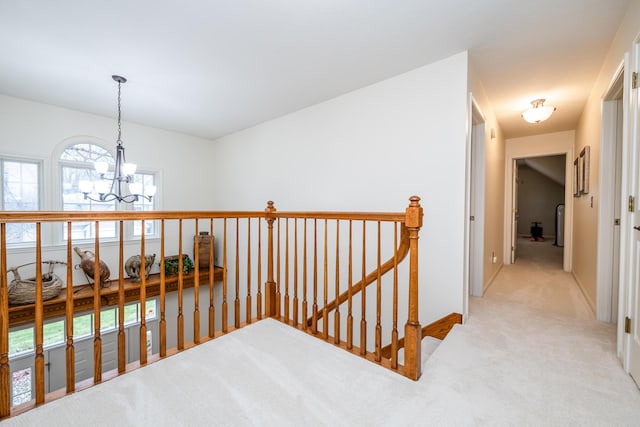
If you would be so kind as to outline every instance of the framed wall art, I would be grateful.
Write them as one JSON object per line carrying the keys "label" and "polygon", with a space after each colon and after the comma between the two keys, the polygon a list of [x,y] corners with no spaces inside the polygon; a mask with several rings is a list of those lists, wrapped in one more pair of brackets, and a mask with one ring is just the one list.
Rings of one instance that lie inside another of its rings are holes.
{"label": "framed wall art", "polygon": [[590,147],[586,145],[580,153],[579,160],[579,170],[580,190],[581,194],[589,194],[589,184],[590,164],[589,166],[590,158]]}

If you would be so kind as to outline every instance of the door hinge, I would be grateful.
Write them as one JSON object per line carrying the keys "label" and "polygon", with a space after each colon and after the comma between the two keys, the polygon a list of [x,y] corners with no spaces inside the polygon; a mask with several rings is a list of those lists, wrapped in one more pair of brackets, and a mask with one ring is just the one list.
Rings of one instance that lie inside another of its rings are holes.
{"label": "door hinge", "polygon": [[630,212],[634,212],[635,210],[635,197],[633,196],[629,196],[628,203],[628,211]]}
{"label": "door hinge", "polygon": [[631,318],[627,317],[625,317],[625,333],[630,334],[631,332]]}
{"label": "door hinge", "polygon": [[470,221],[475,221],[475,216],[471,215],[473,216],[470,216]]}
{"label": "door hinge", "polygon": [[637,72],[633,72],[632,75],[632,89],[637,89],[638,87],[638,74]]}

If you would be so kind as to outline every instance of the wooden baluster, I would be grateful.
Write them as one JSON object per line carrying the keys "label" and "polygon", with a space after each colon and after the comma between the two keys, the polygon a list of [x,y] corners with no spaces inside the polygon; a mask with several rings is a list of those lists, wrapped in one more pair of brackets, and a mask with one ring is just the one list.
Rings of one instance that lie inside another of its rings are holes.
{"label": "wooden baluster", "polygon": [[257,316],[258,320],[261,320],[263,315],[262,304],[262,291],[261,293],[262,285],[261,262],[262,258],[261,253],[261,221],[258,217],[258,249],[257,258],[258,256],[257,265],[257,293],[256,297],[257,303]]}
{"label": "wooden baluster", "polygon": [[178,271],[178,305],[177,328],[177,346],[180,351],[184,349],[184,325],[183,302],[183,283],[184,277],[183,270],[184,266],[183,259],[183,221],[181,217],[179,220],[179,229],[178,244],[179,248]]}
{"label": "wooden baluster", "polygon": [[166,357],[167,344],[166,333],[167,324],[166,323],[166,286],[165,279],[166,281],[165,262],[165,220],[162,218],[161,223],[160,258],[160,318],[159,327],[160,341],[159,345],[160,349],[160,357]]}
{"label": "wooden baluster", "polygon": [[213,218],[210,218],[210,233],[211,239],[209,259],[209,337],[214,339],[215,335],[215,317],[214,294],[215,272],[215,267],[214,263],[215,257],[215,244],[213,230]]}
{"label": "wooden baluster", "polygon": [[36,223],[36,278],[35,301],[35,373],[36,405],[44,403],[45,390],[44,371],[45,365],[43,347],[43,323],[44,319],[43,306],[42,259],[41,236],[41,222]]}
{"label": "wooden baluster", "polygon": [[393,222],[394,228],[394,249],[393,272],[393,318],[391,348],[391,367],[396,370],[398,366],[398,328],[397,330],[398,322],[398,286],[397,253],[398,241],[397,243],[398,235],[398,224]]}
{"label": "wooden baluster", "polygon": [[66,389],[67,393],[71,393],[75,391],[75,351],[73,337],[73,320],[74,316],[73,293],[73,275],[72,242],[72,221],[67,221],[67,254],[66,285],[65,321],[66,323],[66,347],[65,351],[66,359]]}
{"label": "wooden baluster", "polygon": [[289,218],[286,218],[285,229],[286,230],[285,235],[285,285],[284,308],[284,317],[286,322],[289,323],[290,306],[289,295]]}
{"label": "wooden baluster", "polygon": [[422,333],[419,318],[418,304],[419,300],[418,289],[418,239],[419,231],[422,225],[423,214],[423,210],[419,203],[420,198],[416,196],[410,197],[410,204],[406,211],[406,224],[409,234],[410,253],[409,274],[409,287],[408,318],[405,327],[405,357],[404,372],[407,377],[416,381],[421,375],[421,347]]}
{"label": "wooden baluster", "polygon": [[119,253],[118,282],[118,334],[117,338],[118,346],[118,373],[124,373],[126,369],[126,338],[124,322],[125,322],[124,303],[125,298],[124,287],[124,226],[123,221],[119,221]]}
{"label": "wooden baluster", "polygon": [[[367,339],[366,332],[367,327],[366,322],[366,285],[361,286],[361,311],[360,334],[360,354],[365,356],[366,352],[366,343]],[[362,279],[361,283],[365,283],[366,277],[366,221],[363,220],[362,227]]]}
{"label": "wooden baluster", "polygon": [[222,314],[222,332],[227,334],[228,330],[228,316],[227,293],[227,218],[224,218],[223,225],[224,229],[223,240],[223,291]]}
{"label": "wooden baluster", "polygon": [[376,318],[375,341],[375,360],[379,363],[381,360],[382,337],[381,318],[381,309],[382,311],[381,302],[382,297],[381,288],[381,223],[379,220],[377,223],[377,272],[376,295]]}
{"label": "wooden baluster", "polygon": [[140,365],[142,366],[147,364],[147,337],[146,314],[146,271],[145,248],[145,220],[141,220],[141,244],[140,267],[140,292],[139,296],[140,312],[139,342],[140,356]]}
{"label": "wooden baluster", "polygon": [[293,313],[293,325],[296,326],[298,325],[298,270],[298,248],[297,225],[297,218],[294,218],[294,282]]}
{"label": "wooden baluster", "polygon": [[318,275],[317,244],[317,219],[314,219],[314,257],[313,264],[314,262],[313,281],[313,293],[312,316],[312,333],[315,335],[318,331],[317,327],[318,315],[317,295],[318,279]]}
{"label": "wooden baluster", "polygon": [[194,296],[193,330],[193,340],[196,345],[200,343],[200,318],[199,301],[200,293],[199,289],[200,283],[200,270],[199,253],[200,249],[199,228],[199,221],[197,217],[195,220],[195,235],[194,239],[195,243],[194,248],[194,284],[193,288]]}
{"label": "wooden baluster", "polygon": [[280,273],[281,271],[281,244],[280,237],[281,239],[280,226],[280,218],[277,218],[277,258],[276,264],[277,268],[276,281],[276,295],[275,299],[276,311],[276,317],[280,319],[281,313],[281,293],[280,289],[281,277]]}
{"label": "wooden baluster", "polygon": [[328,301],[328,221],[326,218],[324,221],[324,236],[323,277],[323,308],[322,312],[323,316],[323,337],[326,341],[328,339],[329,319],[327,307]]}
{"label": "wooden baluster", "polygon": [[239,294],[240,292],[239,287],[240,283],[239,252],[239,218],[236,218],[235,254],[235,288],[234,311],[234,324],[235,328],[240,328],[240,303]]}
{"label": "wooden baluster", "polygon": [[10,416],[11,406],[11,378],[9,360],[9,315],[7,274],[6,239],[6,222],[0,223],[0,420]]}
{"label": "wooden baluster", "polygon": [[100,312],[101,306],[100,295],[102,283],[101,284],[99,245],[99,221],[95,221],[94,260],[94,272],[93,295],[94,336],[94,383],[100,383],[102,380],[102,344],[100,326]]}
{"label": "wooden baluster", "polygon": [[353,256],[352,245],[352,220],[349,220],[349,224],[348,261],[348,304],[347,327],[347,348],[352,350],[353,344],[353,326],[352,303],[352,286],[353,282],[352,267],[353,265],[352,260]]}
{"label": "wooden baluster", "polygon": [[[339,220],[336,220],[336,231],[335,272],[335,298],[337,302],[340,294],[340,284],[339,253],[339,229],[340,225]],[[340,344],[340,313],[339,308],[340,304],[336,304],[336,307],[334,315],[334,344]]]}
{"label": "wooden baluster", "polygon": [[304,226],[303,231],[304,235],[303,242],[303,292],[302,315],[302,321],[304,330],[308,330],[308,325],[307,321],[308,317],[307,287],[307,278],[308,274],[307,269],[307,218],[304,218]]}
{"label": "wooden baluster", "polygon": [[252,308],[251,285],[251,218],[247,218],[247,284],[246,311],[246,323],[249,324],[252,322]]}
{"label": "wooden baluster", "polygon": [[274,244],[273,239],[273,225],[275,218],[274,213],[275,215],[276,210],[272,201],[267,201],[267,208],[265,209],[266,215],[266,219],[268,226],[268,232],[267,277],[267,281],[265,285],[265,305],[266,315],[273,318],[276,314],[276,288],[274,278],[274,259],[273,248]]}

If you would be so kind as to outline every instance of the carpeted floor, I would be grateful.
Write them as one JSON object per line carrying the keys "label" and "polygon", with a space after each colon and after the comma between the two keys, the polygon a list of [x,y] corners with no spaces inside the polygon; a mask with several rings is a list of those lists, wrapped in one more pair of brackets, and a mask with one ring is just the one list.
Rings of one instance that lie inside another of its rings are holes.
{"label": "carpeted floor", "polygon": [[268,319],[77,394],[71,395],[1,423],[2,427],[35,425],[66,426],[398,426],[640,426],[640,392],[631,378],[623,372],[615,355],[615,328],[589,318],[588,309],[575,285],[563,274],[533,257],[524,257],[515,265],[505,267],[484,298],[472,298],[469,321],[464,325],[457,325],[425,363],[421,380],[413,382],[273,320]]}

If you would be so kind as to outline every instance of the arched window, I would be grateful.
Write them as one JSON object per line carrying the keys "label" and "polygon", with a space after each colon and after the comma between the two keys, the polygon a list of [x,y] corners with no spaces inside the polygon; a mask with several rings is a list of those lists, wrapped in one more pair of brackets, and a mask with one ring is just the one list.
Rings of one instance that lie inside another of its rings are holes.
{"label": "arched window", "polygon": [[[85,198],[79,187],[81,181],[98,181],[100,177],[94,166],[96,161],[102,161],[109,164],[111,170],[115,163],[114,155],[107,149],[95,143],[89,142],[77,142],[66,146],[61,153],[58,160],[60,168],[62,195],[62,210],[75,211],[109,211],[124,210],[147,211],[155,209],[155,197],[151,202],[143,198],[133,203],[120,203],[116,201],[106,202],[98,202]],[[72,239],[89,239],[94,237],[95,229],[93,223],[73,223]],[[142,171],[136,173],[132,180],[145,186],[153,185],[157,186],[155,173]],[[100,222],[100,238],[117,238],[117,227],[115,222]],[[131,229],[125,230],[127,237],[141,236],[141,224],[135,223]],[[145,235],[156,235],[156,224],[152,221],[146,221],[145,226],[146,230]],[[63,231],[65,240],[67,231]]]}

